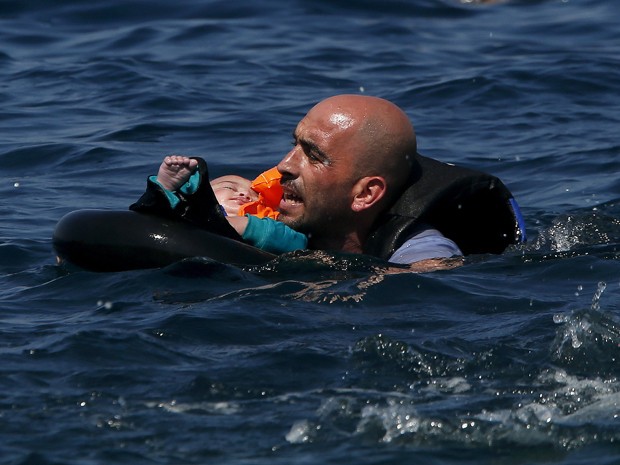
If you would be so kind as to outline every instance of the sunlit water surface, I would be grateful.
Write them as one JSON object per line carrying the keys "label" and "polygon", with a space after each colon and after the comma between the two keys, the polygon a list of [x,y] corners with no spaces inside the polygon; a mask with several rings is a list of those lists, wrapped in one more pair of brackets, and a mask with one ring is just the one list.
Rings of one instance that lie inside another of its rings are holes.
{"label": "sunlit water surface", "polygon": [[[455,0],[369,1],[117,1],[4,1],[0,3],[0,364],[0,464],[205,464],[343,464],[620,463],[620,387],[618,361],[620,354],[620,192],[619,169],[620,39],[617,5],[613,0],[461,2]],[[274,164],[288,151],[292,129],[313,103],[338,92],[384,96],[402,106],[415,123],[422,154],[490,172],[502,178],[522,204],[530,242],[499,256],[470,257],[460,269],[423,275],[385,275],[372,259],[301,253],[285,256],[263,267],[242,269],[197,259],[163,269],[101,274],[56,265],[51,245],[53,226],[66,212],[84,208],[125,209],[140,193],[165,154],[176,152],[207,157],[213,175],[235,172],[249,177]]]}

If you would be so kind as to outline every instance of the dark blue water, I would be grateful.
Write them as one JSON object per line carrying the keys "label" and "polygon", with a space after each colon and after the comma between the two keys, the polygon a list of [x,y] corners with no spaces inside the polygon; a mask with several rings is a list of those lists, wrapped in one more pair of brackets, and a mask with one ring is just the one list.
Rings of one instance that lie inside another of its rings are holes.
{"label": "dark blue water", "polygon": [[[2,0],[0,6],[0,464],[498,464],[620,464],[620,142],[620,16],[616,0],[568,0],[508,1],[485,5],[454,0],[306,1],[93,0],[88,2]],[[499,256],[470,258],[463,268],[423,275],[382,275],[371,261],[312,255],[283,258],[262,268],[240,269],[198,259],[163,269],[101,274],[56,266],[50,239],[56,222],[68,211],[86,208],[124,209],[136,199],[166,153],[181,153],[207,157],[213,175],[235,172],[249,177],[274,164],[288,151],[292,129],[313,103],[337,93],[364,93],[388,98],[404,108],[414,122],[423,154],[501,176],[522,205],[530,241]]]}

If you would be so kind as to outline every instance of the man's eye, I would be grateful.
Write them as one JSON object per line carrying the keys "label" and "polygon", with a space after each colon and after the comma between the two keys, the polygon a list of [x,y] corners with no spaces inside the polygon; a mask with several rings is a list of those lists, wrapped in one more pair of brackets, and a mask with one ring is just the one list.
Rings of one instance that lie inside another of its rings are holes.
{"label": "man's eye", "polygon": [[315,154],[311,151],[307,153],[307,156],[311,161],[315,163],[319,163],[322,162],[320,158]]}

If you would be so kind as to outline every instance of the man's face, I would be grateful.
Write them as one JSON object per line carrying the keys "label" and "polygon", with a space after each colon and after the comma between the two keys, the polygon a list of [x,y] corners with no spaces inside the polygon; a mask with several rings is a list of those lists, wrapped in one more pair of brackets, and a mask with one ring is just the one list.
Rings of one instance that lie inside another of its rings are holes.
{"label": "man's face", "polygon": [[331,233],[340,234],[351,220],[352,187],[358,179],[354,176],[357,171],[352,163],[355,159],[356,147],[354,142],[355,120],[351,115],[329,105],[318,104],[300,122],[294,132],[294,146],[277,167],[282,174],[283,197],[279,207],[281,221],[297,230],[316,237]]}

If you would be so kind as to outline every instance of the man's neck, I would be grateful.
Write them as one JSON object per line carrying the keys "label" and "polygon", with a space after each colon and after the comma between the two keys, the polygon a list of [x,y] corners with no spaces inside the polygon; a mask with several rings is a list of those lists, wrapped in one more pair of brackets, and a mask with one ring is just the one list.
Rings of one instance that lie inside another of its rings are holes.
{"label": "man's neck", "polygon": [[363,249],[362,244],[357,234],[351,234],[341,238],[325,237],[315,238],[311,238],[309,242],[310,248],[318,250],[325,250],[340,251],[350,253],[362,253]]}

